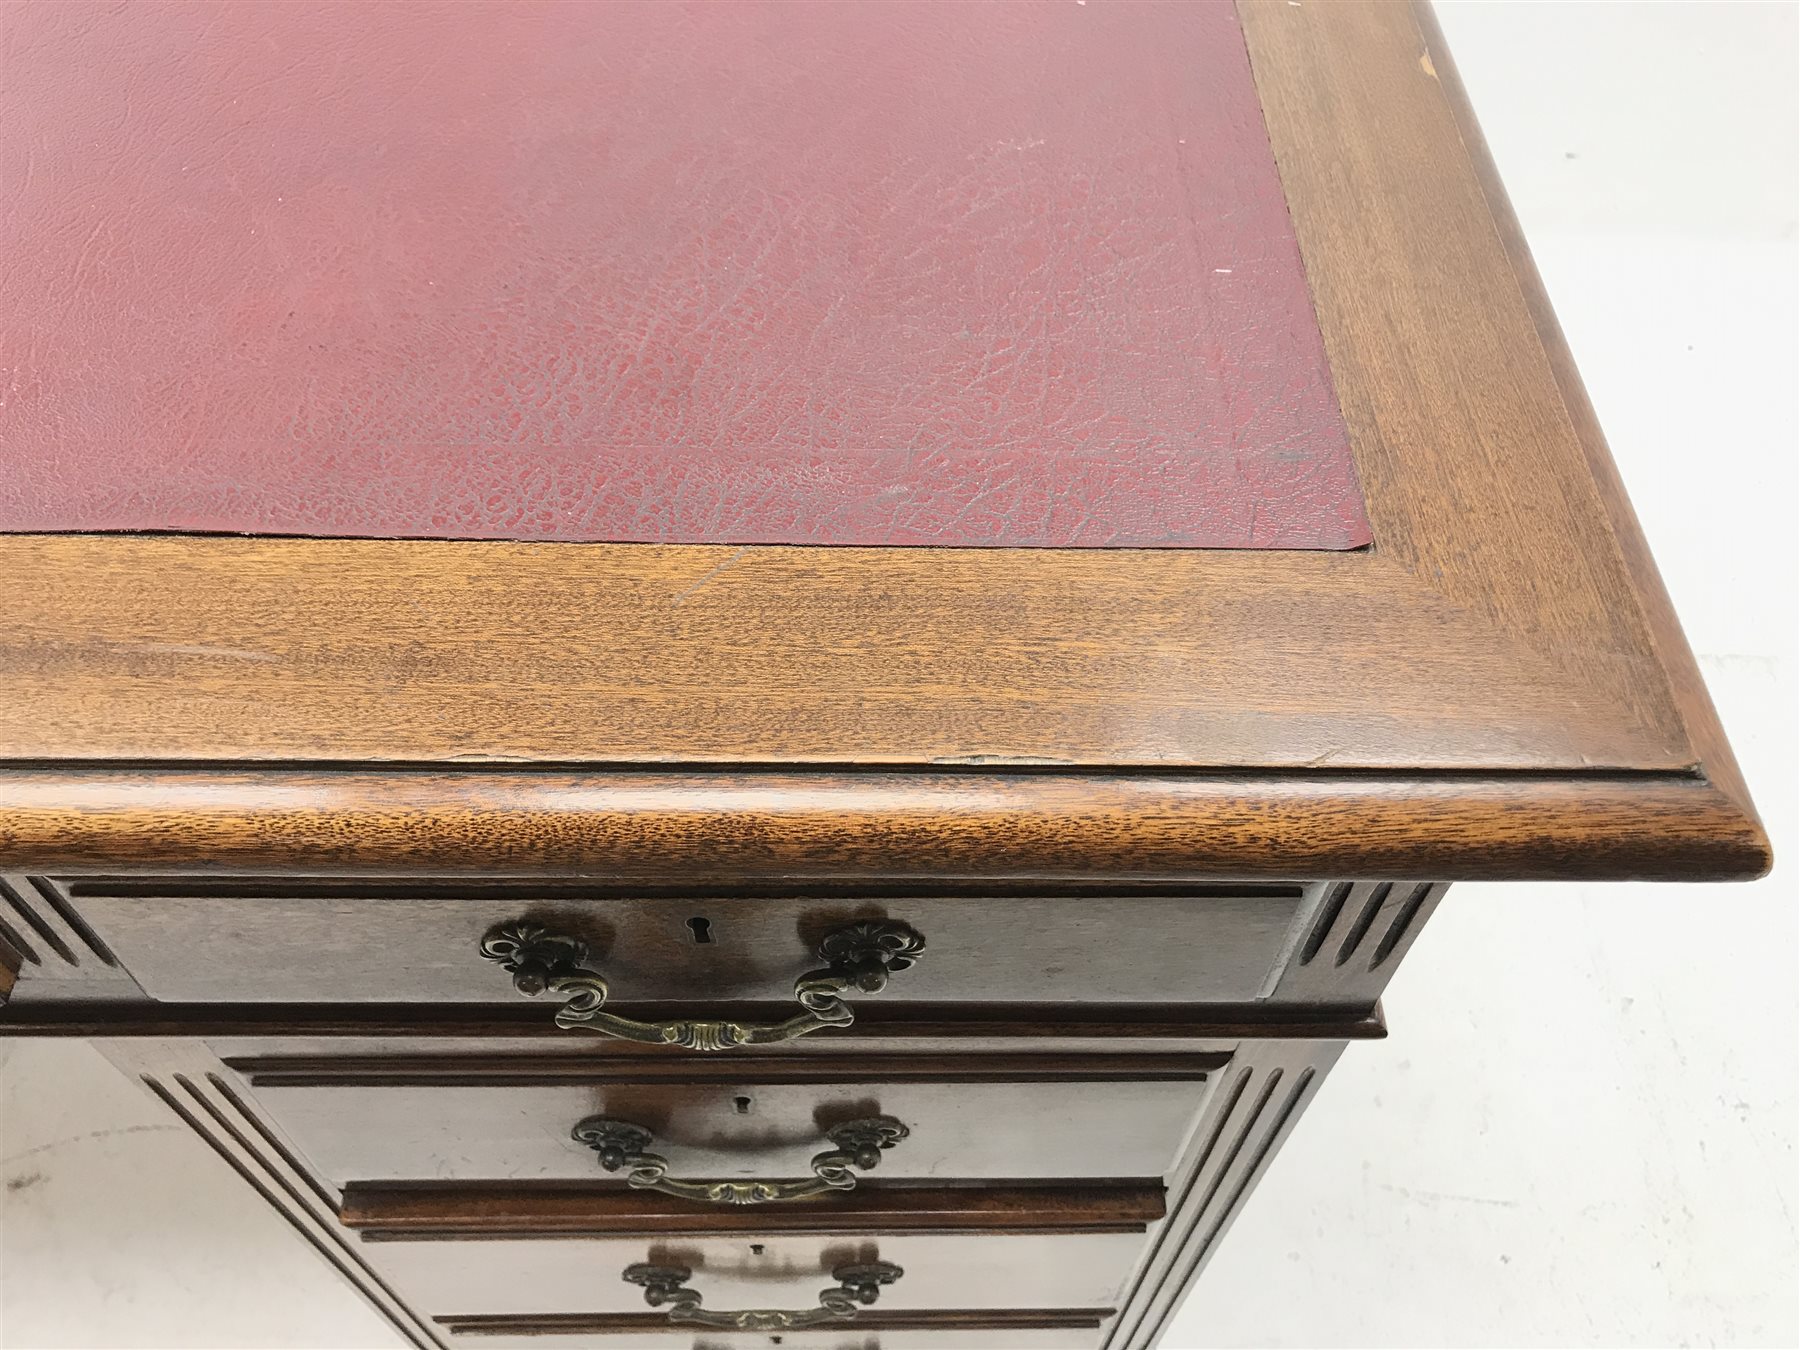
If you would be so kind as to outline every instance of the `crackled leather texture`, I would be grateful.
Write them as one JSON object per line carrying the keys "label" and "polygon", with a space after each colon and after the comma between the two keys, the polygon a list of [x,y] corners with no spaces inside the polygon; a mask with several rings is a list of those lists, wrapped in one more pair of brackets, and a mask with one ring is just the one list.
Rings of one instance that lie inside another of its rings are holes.
{"label": "crackled leather texture", "polygon": [[0,18],[0,393],[0,530],[165,530],[549,540],[999,546],[1358,547],[1370,534],[1235,12],[1227,3],[312,3],[11,3]]}

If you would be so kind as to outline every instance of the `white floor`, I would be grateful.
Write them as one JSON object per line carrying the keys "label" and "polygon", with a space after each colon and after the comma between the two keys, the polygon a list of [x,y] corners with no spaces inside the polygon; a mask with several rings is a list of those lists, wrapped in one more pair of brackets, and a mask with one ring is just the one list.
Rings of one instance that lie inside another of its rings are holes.
{"label": "white floor", "polygon": [[[1165,1346],[1800,1345],[1796,1275],[1796,675],[1796,325],[1796,9],[1786,4],[1446,5],[1442,19],[1667,579],[1777,843],[1777,873],[1754,887],[1458,886],[1422,938],[1387,998],[1391,1039],[1350,1050],[1169,1334]],[[372,1350],[401,1344],[223,1165],[83,1045],[0,1042],[0,1344],[10,1347],[279,1347]]]}

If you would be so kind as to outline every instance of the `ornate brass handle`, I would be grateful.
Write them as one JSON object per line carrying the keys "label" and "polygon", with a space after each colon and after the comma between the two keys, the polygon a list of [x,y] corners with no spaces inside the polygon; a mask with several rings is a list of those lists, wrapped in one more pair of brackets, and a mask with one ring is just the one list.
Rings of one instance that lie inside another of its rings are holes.
{"label": "ornate brass handle", "polygon": [[669,1305],[667,1315],[671,1322],[722,1328],[761,1331],[785,1330],[853,1319],[862,1307],[876,1303],[881,1287],[897,1282],[905,1272],[889,1262],[879,1262],[840,1266],[830,1272],[837,1285],[819,1292],[819,1307],[796,1311],[762,1310],[717,1311],[701,1308],[702,1294],[685,1286],[693,1273],[685,1267],[635,1264],[623,1270],[622,1280],[645,1287],[645,1301],[653,1308]]}
{"label": "ornate brass handle", "polygon": [[835,1147],[812,1158],[813,1178],[793,1181],[685,1181],[668,1178],[669,1160],[647,1150],[654,1137],[651,1131],[629,1122],[597,1116],[583,1119],[574,1127],[571,1137],[597,1151],[601,1167],[610,1173],[626,1169],[628,1186],[653,1190],[692,1200],[729,1205],[745,1205],[796,1200],[836,1190],[852,1190],[859,1180],[853,1168],[869,1171],[878,1165],[882,1152],[908,1136],[907,1126],[887,1115],[854,1120],[833,1127],[825,1133]]}
{"label": "ornate brass handle", "polygon": [[804,1012],[781,1023],[763,1024],[687,1019],[658,1022],[639,1021],[603,1011],[609,989],[602,975],[588,965],[589,947],[579,940],[524,921],[497,926],[482,939],[480,953],[512,973],[514,988],[528,997],[547,992],[564,1002],[554,1020],[562,1028],[582,1029],[637,1042],[674,1045],[704,1051],[787,1041],[824,1028],[851,1026],[855,1013],[843,996],[852,991],[879,993],[891,975],[910,967],[924,950],[923,936],[905,924],[886,920],[859,922],[830,932],[819,945],[818,956],[828,965],[797,978],[793,991]]}

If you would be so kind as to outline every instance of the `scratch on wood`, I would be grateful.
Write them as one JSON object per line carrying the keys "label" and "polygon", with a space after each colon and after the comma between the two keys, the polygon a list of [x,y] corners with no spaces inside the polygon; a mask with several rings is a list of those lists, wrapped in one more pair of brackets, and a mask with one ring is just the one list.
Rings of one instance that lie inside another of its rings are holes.
{"label": "scratch on wood", "polygon": [[278,662],[280,658],[273,654],[229,647],[201,644],[164,643],[153,642],[138,644],[142,650],[184,655],[217,656],[235,660],[270,663]]}
{"label": "scratch on wood", "polygon": [[990,754],[978,754],[937,756],[929,760],[932,765],[965,767],[972,766],[1066,766],[1076,763],[1072,759],[1044,756]]}
{"label": "scratch on wood", "polygon": [[674,597],[671,602],[672,606],[679,606],[689,597],[710,582],[720,574],[737,563],[750,549],[746,546],[738,549],[729,557],[703,575],[697,580]]}

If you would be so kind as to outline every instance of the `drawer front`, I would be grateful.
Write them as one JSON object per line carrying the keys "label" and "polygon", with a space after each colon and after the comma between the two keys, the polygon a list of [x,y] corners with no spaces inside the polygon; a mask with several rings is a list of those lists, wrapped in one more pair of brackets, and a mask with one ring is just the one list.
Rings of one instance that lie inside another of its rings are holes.
{"label": "drawer front", "polygon": [[[252,1080],[259,1102],[316,1170],[336,1184],[381,1180],[593,1180],[603,1176],[596,1150],[572,1137],[577,1123],[598,1118],[639,1126],[651,1135],[644,1148],[668,1161],[671,1178],[769,1179],[810,1177],[812,1159],[834,1147],[829,1130],[860,1119],[888,1117],[906,1133],[883,1152],[873,1175],[880,1179],[1157,1178],[1168,1172],[1201,1104],[1216,1056],[1154,1056],[1167,1081],[1131,1081],[1131,1062],[1100,1056],[970,1056],[954,1075],[925,1077],[917,1059],[851,1066],[804,1081],[762,1081],[757,1063],[744,1062],[741,1079],[721,1072],[697,1082],[629,1081],[636,1066],[621,1063],[577,1076],[565,1069],[559,1081],[456,1084],[306,1083],[292,1087]],[[459,1067],[449,1059],[438,1070],[454,1079]]]}
{"label": "drawer front", "polygon": [[1143,1236],[1134,1233],[797,1235],[750,1233],[696,1238],[569,1238],[383,1242],[365,1244],[363,1254],[406,1302],[435,1318],[486,1315],[650,1314],[643,1288],[624,1279],[627,1269],[644,1263],[684,1269],[709,1310],[802,1310],[817,1306],[819,1291],[834,1285],[833,1272],[849,1266],[889,1262],[904,1273],[881,1292],[869,1315],[978,1310],[1054,1309],[1111,1312],[1142,1248]]}
{"label": "drawer front", "polygon": [[633,1331],[612,1329],[616,1321],[583,1318],[575,1327],[595,1326],[595,1330],[571,1329],[568,1318],[537,1322],[516,1318],[500,1324],[473,1320],[444,1325],[452,1344],[474,1350],[1092,1350],[1100,1344],[1101,1328],[1082,1317],[1078,1326],[1063,1325],[1065,1318],[1010,1316],[1003,1327],[979,1316],[963,1317],[939,1329],[897,1329],[871,1318],[860,1327],[790,1329],[781,1332],[698,1329]]}
{"label": "drawer front", "polygon": [[861,921],[891,918],[923,935],[926,949],[877,996],[882,1002],[1133,1003],[1246,1002],[1263,994],[1289,937],[1300,901],[1300,887],[1275,886],[1149,895],[884,898],[881,902],[770,897],[537,899],[515,886],[504,897],[415,894],[346,895],[329,888],[288,895],[272,883],[205,889],[164,882],[70,884],[78,909],[151,996],[166,1001],[496,1003],[519,999],[507,973],[479,952],[484,935],[522,919],[585,943],[616,1004],[671,1004],[698,1012],[721,1001],[792,1003],[795,977],[822,966],[818,946],[829,934]]}

